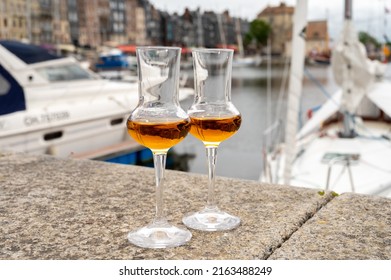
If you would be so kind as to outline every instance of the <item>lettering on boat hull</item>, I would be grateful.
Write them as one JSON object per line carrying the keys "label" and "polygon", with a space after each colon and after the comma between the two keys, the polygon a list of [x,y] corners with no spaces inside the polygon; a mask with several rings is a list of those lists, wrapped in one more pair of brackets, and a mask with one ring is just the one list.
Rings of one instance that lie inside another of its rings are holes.
{"label": "lettering on boat hull", "polygon": [[25,116],[24,120],[24,124],[27,126],[31,126],[35,125],[51,123],[53,122],[65,120],[70,118],[70,113],[66,111],[62,111],[64,112],[55,112],[38,115]]}

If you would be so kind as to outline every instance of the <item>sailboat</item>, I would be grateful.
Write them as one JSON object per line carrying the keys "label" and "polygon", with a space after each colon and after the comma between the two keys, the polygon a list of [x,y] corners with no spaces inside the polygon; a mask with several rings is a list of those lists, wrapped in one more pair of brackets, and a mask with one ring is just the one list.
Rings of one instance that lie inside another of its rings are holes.
{"label": "sailboat", "polygon": [[352,4],[351,0],[345,0],[345,19],[341,38],[334,48],[331,61],[334,78],[340,88],[313,116],[302,128],[298,131],[298,115],[303,75],[305,39],[299,35],[306,25],[306,12],[307,0],[298,0],[294,18],[293,41],[293,47],[296,51],[291,60],[290,83],[288,93],[288,110],[285,131],[285,142],[264,151],[264,168],[260,180],[264,182],[282,183],[292,185],[333,191],[338,194],[348,192],[391,197],[391,83],[382,78],[386,67],[379,62],[371,61],[367,58],[365,48],[359,41],[351,19]]}

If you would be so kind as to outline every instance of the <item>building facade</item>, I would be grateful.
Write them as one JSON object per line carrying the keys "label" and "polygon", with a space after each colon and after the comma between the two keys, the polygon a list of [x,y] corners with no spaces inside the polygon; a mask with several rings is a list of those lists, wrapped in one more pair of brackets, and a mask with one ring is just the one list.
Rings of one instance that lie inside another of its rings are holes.
{"label": "building facade", "polygon": [[55,0],[51,2],[55,3],[54,4],[54,9],[53,30],[54,30],[53,35],[53,42],[56,44],[69,44],[70,42],[70,29],[69,25],[68,16],[67,1]]}
{"label": "building facade", "polygon": [[1,38],[8,39],[13,39],[15,38],[19,40],[28,39],[27,26],[27,21],[26,17],[27,7],[25,0],[3,0],[0,4],[0,34]]}
{"label": "building facade", "polygon": [[135,44],[137,35],[137,25],[138,21],[137,20],[137,16],[138,0],[126,0],[125,3],[125,22],[126,20],[125,26],[125,30],[126,36],[128,43]]}
{"label": "building facade", "polygon": [[199,9],[198,9],[194,11],[190,11],[189,9],[185,9],[185,10],[181,18],[182,18],[182,42],[183,46],[187,47],[191,47],[202,46],[200,38],[202,35],[202,33],[198,31],[203,27],[201,25],[200,27],[201,21],[201,14]]}
{"label": "building facade", "polygon": [[[271,26],[272,30],[271,40],[272,54],[283,55],[290,57],[292,52],[291,47],[294,7],[290,7],[282,2],[279,6],[273,7],[267,6],[262,12],[258,14],[257,18],[266,22]],[[305,51],[307,56],[312,53],[323,54],[329,54],[329,37],[327,24],[327,20],[319,20],[317,21],[308,21],[306,28],[306,49]]]}
{"label": "building facade", "polygon": [[222,43],[221,36],[220,38],[219,24],[219,20],[217,14],[212,11],[205,11],[202,16],[202,28],[204,47],[211,48],[213,48]]}
{"label": "building facade", "polygon": [[262,20],[266,22],[271,26],[272,30],[270,40],[271,38],[271,50],[272,54],[278,55],[282,55],[286,54],[286,42],[291,42],[292,34],[294,7],[288,6],[282,1],[279,6],[271,7],[273,6],[268,6],[258,14],[257,19]]}
{"label": "building facade", "polygon": [[[110,6],[109,9],[101,9],[101,13],[107,13],[110,19],[109,23],[110,29],[109,27],[110,35],[109,37],[111,42],[115,45],[127,43],[126,24],[126,13],[125,0],[110,0],[109,2]],[[102,37],[102,41],[105,42],[105,41]]]}
{"label": "building facade", "polygon": [[70,39],[70,43],[71,43],[76,46],[80,45],[79,44],[79,16],[77,1],[78,0],[67,0],[67,12],[69,27]]}
{"label": "building facade", "polygon": [[316,21],[312,21],[308,22],[306,30],[306,52],[307,54],[311,53],[324,54],[328,53],[330,51],[329,46],[329,38],[327,22],[326,20],[320,20]]}
{"label": "building facade", "polygon": [[224,40],[226,45],[236,45],[237,43],[237,37],[236,18],[230,16],[229,12],[228,11],[224,11],[220,16],[221,16],[222,26],[221,31],[223,32]]}
{"label": "building facade", "polygon": [[24,39],[36,44],[44,45],[48,47],[63,46],[69,46],[97,48],[103,45],[114,46],[122,44],[149,45],[169,45],[185,47],[213,47],[238,44],[238,32],[246,33],[248,29],[238,28],[238,26],[243,26],[244,21],[230,16],[228,11],[218,14],[212,11],[201,13],[200,9],[194,10],[185,9],[183,14],[165,12],[155,8],[148,0],[1,0],[0,5],[0,39],[13,39],[20,40]]}

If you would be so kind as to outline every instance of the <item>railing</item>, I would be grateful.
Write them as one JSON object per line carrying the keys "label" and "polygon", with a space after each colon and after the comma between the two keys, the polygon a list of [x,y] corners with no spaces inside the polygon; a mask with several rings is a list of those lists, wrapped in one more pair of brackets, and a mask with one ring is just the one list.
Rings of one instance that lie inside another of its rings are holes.
{"label": "railing", "polygon": [[342,168],[344,168],[341,173],[343,172],[345,168],[347,168],[349,176],[350,183],[352,192],[354,193],[355,192],[354,181],[353,183],[353,178],[350,166],[351,166],[351,161],[349,157],[350,156],[340,156],[342,157],[337,157],[330,160],[328,164],[328,169],[326,181],[326,191],[329,190],[330,184],[331,173],[332,169],[335,164],[341,163],[345,166]]}

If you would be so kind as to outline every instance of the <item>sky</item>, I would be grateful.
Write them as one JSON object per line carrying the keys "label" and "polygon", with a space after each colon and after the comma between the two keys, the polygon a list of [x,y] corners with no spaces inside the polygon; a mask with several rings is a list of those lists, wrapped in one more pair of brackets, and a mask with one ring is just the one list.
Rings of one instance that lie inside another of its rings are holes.
{"label": "sky", "polygon": [[[280,4],[281,0],[149,0],[156,7],[165,11],[183,13],[185,7],[195,10],[198,6],[203,11],[208,10],[212,10],[216,12],[229,11],[231,15],[252,20],[268,5],[275,6]],[[383,35],[385,32],[390,40],[391,40],[391,0],[353,0],[353,18],[357,31],[364,31],[373,35],[379,40],[383,41]],[[337,39],[341,30],[343,19],[344,0],[308,0],[308,20],[328,19],[328,25],[330,38]],[[285,0],[286,5],[295,6],[296,0]],[[385,13],[385,6],[389,9],[390,13]]]}

